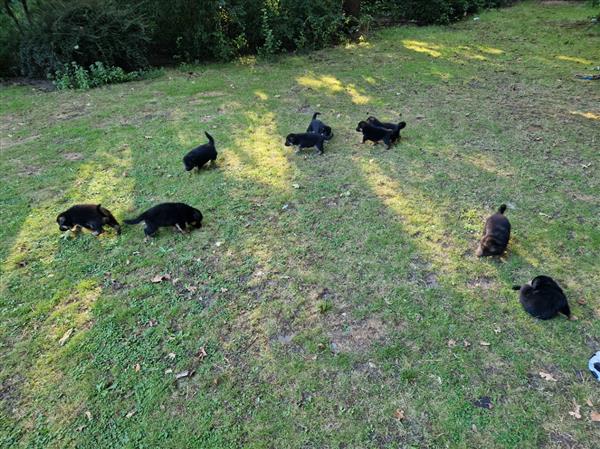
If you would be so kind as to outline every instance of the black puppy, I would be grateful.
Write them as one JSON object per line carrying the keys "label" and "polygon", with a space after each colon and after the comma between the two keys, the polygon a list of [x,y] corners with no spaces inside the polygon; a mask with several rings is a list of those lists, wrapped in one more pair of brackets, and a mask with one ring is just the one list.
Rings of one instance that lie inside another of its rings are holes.
{"label": "black puppy", "polygon": [[400,130],[406,127],[406,122],[403,121],[396,124],[392,123],[384,122],[379,121],[376,117],[372,116],[367,117],[367,122],[377,127],[383,128],[387,129],[392,130],[392,143],[396,142],[400,137]]}
{"label": "black puppy", "polygon": [[393,131],[391,130],[373,125],[365,121],[360,121],[357,126],[356,131],[362,132],[363,136],[362,144],[368,140],[377,143],[382,140],[387,145],[387,149],[391,148]]}
{"label": "black puppy", "polygon": [[322,135],[325,137],[325,140],[330,140],[333,136],[332,128],[324,124],[321,120],[317,119],[317,116],[322,114],[319,112],[315,112],[307,129],[307,133],[314,133]]}
{"label": "black puppy", "polygon": [[214,140],[212,136],[206,132],[204,133],[210,142],[199,146],[186,154],[183,159],[186,171],[191,171],[194,167],[198,167],[199,170],[203,166],[210,161],[214,162],[217,158],[217,153]]}
{"label": "black puppy", "polygon": [[199,210],[183,203],[163,203],[150,208],[135,219],[123,220],[128,224],[137,224],[144,220],[145,224],[144,233],[148,236],[152,236],[160,227],[175,226],[181,233],[185,232],[187,225],[197,228],[201,228],[203,216]]}
{"label": "black puppy", "polygon": [[117,234],[121,234],[121,229],[119,224],[110,211],[100,205],[88,204],[82,204],[73,206],[59,215],[56,220],[59,226],[59,229],[63,232],[70,230],[77,233],[82,227],[91,230],[94,235],[102,234],[104,225],[108,225],[116,230]]}
{"label": "black puppy", "polygon": [[510,237],[511,226],[509,220],[503,215],[506,209],[506,205],[502,204],[496,213],[489,217],[486,221],[484,231],[484,235],[480,241],[476,253],[477,257],[487,256],[502,255],[505,251],[509,241]]}
{"label": "black puppy", "polygon": [[300,133],[296,134],[292,133],[286,137],[285,146],[298,146],[298,151],[303,148],[309,148],[314,147],[318,150],[320,154],[324,154],[324,142],[326,139],[324,135],[313,133]]}
{"label": "black puppy", "polygon": [[513,290],[520,290],[520,301],[524,309],[531,315],[537,318],[544,320],[550,319],[561,313],[571,319],[571,314],[567,299],[564,293],[560,287],[551,277],[545,276],[537,276],[529,283],[522,286],[513,286]]}

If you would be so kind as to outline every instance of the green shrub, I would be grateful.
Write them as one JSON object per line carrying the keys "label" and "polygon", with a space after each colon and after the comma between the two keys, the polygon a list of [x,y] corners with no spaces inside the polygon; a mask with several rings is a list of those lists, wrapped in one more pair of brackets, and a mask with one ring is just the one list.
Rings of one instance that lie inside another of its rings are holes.
{"label": "green shrub", "polygon": [[21,38],[19,56],[21,72],[27,76],[43,76],[63,69],[64,65],[73,61],[80,66],[88,66],[96,61],[101,61],[107,66],[117,66],[127,70],[136,69],[147,65],[147,48],[149,40],[149,30],[144,18],[131,7],[125,6],[112,1],[97,0],[55,1],[46,2],[35,12],[33,21],[26,29]]}
{"label": "green shrub", "polygon": [[75,62],[71,63],[56,71],[53,77],[54,83],[59,90],[70,89],[88,89],[114,83],[118,83],[130,81],[140,78],[142,73],[136,71],[127,73],[122,68],[113,66],[107,67],[101,62],[95,62],[86,69]]}

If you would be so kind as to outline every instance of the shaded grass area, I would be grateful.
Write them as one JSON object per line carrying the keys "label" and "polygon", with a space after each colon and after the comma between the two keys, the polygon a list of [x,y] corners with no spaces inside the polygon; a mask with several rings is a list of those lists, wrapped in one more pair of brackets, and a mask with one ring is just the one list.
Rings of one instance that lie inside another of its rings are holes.
{"label": "shaded grass area", "polygon": [[[159,79],[82,92],[39,93],[23,87],[2,89],[2,234],[0,441],[3,447],[401,448],[418,447],[486,448],[595,447],[600,431],[589,415],[600,407],[597,385],[585,369],[589,355],[600,348],[598,255],[600,251],[599,88],[573,77],[599,63],[600,32],[587,23],[593,9],[582,6],[527,3],[449,27],[387,28],[363,43],[265,63],[198,66],[192,75],[172,70]],[[149,244],[143,244],[142,227],[125,227],[123,234],[61,239],[54,221],[57,214],[75,202],[101,202],[120,220],[161,201],[184,201],[203,210],[206,227],[188,236],[164,230]],[[563,284],[578,320],[534,321],[523,313],[510,286],[549,273]],[[473,254],[485,218],[502,202],[507,202],[514,231],[507,256],[500,260],[478,260]],[[402,142],[392,150],[361,144],[354,125],[368,113],[408,121]],[[324,155],[293,154],[282,145],[286,133],[303,131],[315,109],[336,132]],[[181,156],[203,140],[204,129],[215,136],[220,154],[217,167],[194,174],[184,173]],[[474,407],[473,402],[487,395],[495,406],[490,410]],[[582,419],[572,418],[573,402],[581,405]],[[168,273],[172,280],[153,284],[152,277]],[[551,373],[558,382],[541,380],[539,371]],[[175,374],[188,370],[195,375],[177,380]],[[69,329],[74,331],[63,346],[58,342]]]}

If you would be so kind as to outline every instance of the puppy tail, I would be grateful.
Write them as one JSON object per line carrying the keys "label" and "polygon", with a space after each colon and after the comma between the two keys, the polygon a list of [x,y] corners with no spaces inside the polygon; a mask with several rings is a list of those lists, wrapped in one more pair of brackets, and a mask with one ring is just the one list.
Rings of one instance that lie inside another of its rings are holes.
{"label": "puppy tail", "polygon": [[507,208],[506,204],[502,204],[502,206],[501,204],[498,210],[498,213],[503,214],[505,213],[503,212],[505,212]]}
{"label": "puppy tail", "polygon": [[130,224],[132,225],[137,224],[144,220],[144,214],[142,214],[136,218],[132,219],[127,219],[123,220],[125,224]]}
{"label": "puppy tail", "polygon": [[512,288],[512,290],[519,291],[521,288],[521,286],[517,285],[513,285]]}
{"label": "puppy tail", "polygon": [[400,130],[406,127],[406,122],[402,121],[403,122],[398,123],[398,130]]}
{"label": "puppy tail", "polygon": [[321,114],[320,112],[315,112],[312,117],[312,120],[315,120],[319,114],[320,116]]}
{"label": "puppy tail", "polygon": [[211,144],[214,145],[214,140],[212,136],[207,132],[205,132],[205,134]]}

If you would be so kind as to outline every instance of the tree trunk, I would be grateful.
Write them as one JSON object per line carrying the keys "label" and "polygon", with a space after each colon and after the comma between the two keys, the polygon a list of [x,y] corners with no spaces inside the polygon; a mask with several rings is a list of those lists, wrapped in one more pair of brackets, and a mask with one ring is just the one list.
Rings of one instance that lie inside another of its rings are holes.
{"label": "tree trunk", "polygon": [[357,18],[359,18],[360,14],[360,0],[344,0],[343,3],[343,11],[348,15]]}

